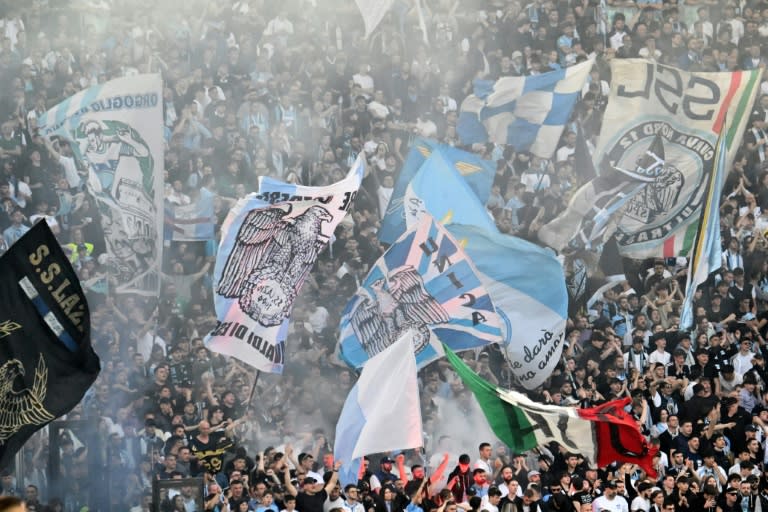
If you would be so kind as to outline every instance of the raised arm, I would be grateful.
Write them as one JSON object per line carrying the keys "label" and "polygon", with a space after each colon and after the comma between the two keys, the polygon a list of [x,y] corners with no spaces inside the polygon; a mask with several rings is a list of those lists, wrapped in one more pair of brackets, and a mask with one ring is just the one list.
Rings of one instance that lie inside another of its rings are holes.
{"label": "raised arm", "polygon": [[335,487],[338,481],[339,473],[339,469],[343,463],[337,460],[334,463],[332,475],[328,482],[324,488],[325,492],[329,494]]}
{"label": "raised arm", "polygon": [[[298,491],[291,481],[290,472],[289,466],[286,464],[284,468],[284,472],[283,472],[285,487],[289,494],[295,497],[298,493]],[[338,475],[335,472],[334,475]]]}
{"label": "raised arm", "polygon": [[429,479],[431,484],[434,484],[442,479],[443,474],[447,468],[449,460],[449,454],[445,453],[442,460],[440,464],[436,469],[433,475],[431,475]]}

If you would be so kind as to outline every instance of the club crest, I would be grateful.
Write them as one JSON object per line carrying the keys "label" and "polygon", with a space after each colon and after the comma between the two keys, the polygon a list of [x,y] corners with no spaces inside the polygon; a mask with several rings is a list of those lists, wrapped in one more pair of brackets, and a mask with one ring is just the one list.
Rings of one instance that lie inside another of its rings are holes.
{"label": "club crest", "polygon": [[11,359],[0,367],[0,446],[9,439],[26,426],[39,426],[54,420],[55,418],[43,405],[47,393],[48,371],[44,358],[40,355],[35,373],[32,388],[18,386],[26,373],[23,364],[17,359]]}
{"label": "club crest", "polygon": [[267,327],[276,326],[289,316],[292,304],[304,280],[309,273],[319,253],[326,245],[327,237],[322,234],[323,224],[332,222],[333,218],[329,211],[323,207],[316,205],[295,216],[290,216],[293,207],[289,202],[277,206],[252,210],[246,216],[238,232],[231,252],[224,267],[216,292],[225,298],[237,298],[240,309],[252,319]]}
{"label": "club crest", "polygon": [[423,280],[416,269],[409,265],[405,265],[390,272],[387,277],[378,279],[371,284],[370,290],[366,290],[368,297],[362,299],[351,314],[351,326],[360,340],[364,340],[363,347],[370,358],[385,349],[396,341],[404,334],[411,330],[415,352],[419,353],[429,344],[430,334],[429,325],[448,322],[450,318],[447,312],[425,289]]}
{"label": "club crest", "polygon": [[684,132],[667,123],[647,122],[633,127],[617,138],[615,143],[602,160],[603,172],[619,172],[639,183],[645,183],[644,187],[627,202],[616,233],[616,239],[620,246],[662,240],[679,225],[687,221],[697,210],[703,198],[703,180],[713,170],[715,149],[711,142],[694,134]]}

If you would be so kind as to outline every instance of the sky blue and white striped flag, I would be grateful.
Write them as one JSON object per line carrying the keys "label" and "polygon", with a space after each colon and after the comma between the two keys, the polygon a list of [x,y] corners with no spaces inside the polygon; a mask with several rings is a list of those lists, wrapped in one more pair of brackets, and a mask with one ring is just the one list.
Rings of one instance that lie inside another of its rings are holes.
{"label": "sky blue and white striped flag", "polygon": [[568,305],[568,297],[562,265],[551,250],[542,248],[524,240],[506,235],[485,231],[473,226],[449,225],[447,229],[459,243],[477,268],[481,282],[487,290],[502,321],[502,339],[511,362],[513,373],[522,386],[528,389],[536,388],[550,375],[559,361],[563,347]]}
{"label": "sky blue and white striped flag", "polygon": [[417,377],[417,367],[411,337],[407,333],[387,348],[368,360],[357,382],[348,395],[337,423],[334,447],[334,459],[342,462],[339,477],[342,486],[357,483],[361,458],[366,455],[416,448],[423,445],[422,422]]}
{"label": "sky blue and white striped flag", "polygon": [[485,204],[489,197],[495,173],[495,164],[491,161],[482,159],[477,155],[428,139],[417,138],[413,143],[398,177],[385,215],[382,220],[378,235],[380,241],[387,244],[393,244],[407,229],[404,214],[404,195],[407,187],[422,166],[435,153],[442,156],[441,169],[451,167],[461,175],[471,190],[481,203]]}
{"label": "sky blue and white striped flag", "polygon": [[419,222],[385,252],[372,268],[355,295],[347,305],[341,320],[340,355],[351,367],[359,368],[407,332],[414,345],[418,364],[421,367],[441,356],[439,340],[457,351],[475,348],[501,340],[501,325],[488,292],[482,284],[475,267],[455,239],[429,215],[424,215]]}
{"label": "sky blue and white striped flag", "polygon": [[465,144],[492,142],[498,144],[510,144],[518,151],[528,151],[541,158],[550,158],[556,149],[560,137],[593,65],[593,59],[575,65],[543,74],[521,77],[503,77],[496,81],[484,80],[474,80],[474,94],[469,95],[462,103],[457,128],[460,139]]}
{"label": "sky blue and white striped flag", "polygon": [[727,144],[726,131],[723,127],[719,137],[715,158],[715,169],[708,179],[708,183],[695,240],[689,256],[689,263],[685,298],[681,309],[680,330],[686,330],[692,327],[695,320],[693,314],[693,300],[697,287],[706,281],[710,273],[719,269],[722,264],[722,250],[721,243],[719,201],[727,172]]}

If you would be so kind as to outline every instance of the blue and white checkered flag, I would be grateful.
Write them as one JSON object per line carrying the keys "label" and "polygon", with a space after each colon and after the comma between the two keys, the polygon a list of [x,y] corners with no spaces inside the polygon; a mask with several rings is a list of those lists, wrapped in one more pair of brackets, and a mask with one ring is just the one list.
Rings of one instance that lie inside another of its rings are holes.
{"label": "blue and white checkered flag", "polygon": [[457,125],[458,134],[464,144],[485,143],[510,144],[518,151],[528,151],[541,158],[550,158],[554,151],[581,91],[594,64],[592,59],[570,67],[542,74],[522,77],[504,77],[496,81],[478,80],[474,81],[474,93],[463,101]]}

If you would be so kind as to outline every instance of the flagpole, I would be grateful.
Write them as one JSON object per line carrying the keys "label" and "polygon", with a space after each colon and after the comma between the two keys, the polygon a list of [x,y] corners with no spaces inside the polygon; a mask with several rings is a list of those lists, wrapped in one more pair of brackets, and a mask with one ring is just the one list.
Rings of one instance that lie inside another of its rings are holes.
{"label": "flagpole", "polygon": [[250,410],[252,403],[253,398],[256,390],[259,377],[261,373],[260,370],[256,370],[256,374],[250,391],[246,409],[246,415],[249,410]]}

